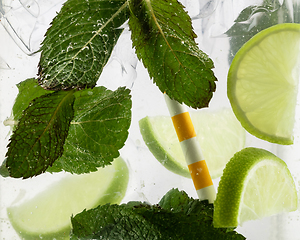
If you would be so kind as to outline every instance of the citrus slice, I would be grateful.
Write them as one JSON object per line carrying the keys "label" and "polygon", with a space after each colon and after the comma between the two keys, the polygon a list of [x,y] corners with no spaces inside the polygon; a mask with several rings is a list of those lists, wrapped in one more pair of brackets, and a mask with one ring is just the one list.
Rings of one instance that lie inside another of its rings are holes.
{"label": "citrus slice", "polygon": [[7,209],[8,215],[12,225],[20,236],[24,239],[69,239],[69,235],[71,228],[71,216],[76,214],[84,210],[108,203],[119,203],[124,197],[127,187],[129,174],[127,166],[125,162],[120,158],[114,160],[113,164],[100,169],[96,172],[80,175],[71,175],[64,178],[44,191],[33,198],[25,202],[20,205],[11,207]]}
{"label": "citrus slice", "polygon": [[255,148],[246,148],[235,154],[233,158],[229,161],[225,168],[219,184],[217,196],[214,205],[214,227],[235,227],[242,224],[247,221],[254,220],[280,213],[293,211],[297,209],[297,193],[294,181],[289,171],[285,162],[266,150]]}
{"label": "citrus slice", "polygon": [[299,66],[300,28],[300,24],[288,23],[275,25],[258,33],[245,44],[241,48],[235,56],[230,67],[228,75],[227,93],[234,112],[244,128],[253,135],[267,141],[280,144],[293,144],[293,130],[295,119],[295,108],[297,99],[299,71]]}
{"label": "citrus slice", "polygon": [[[216,112],[208,111],[204,109],[198,112],[190,113],[191,117],[203,155],[206,161],[212,178],[215,178],[220,176],[226,164],[235,153],[244,147],[245,139],[245,131],[235,117],[231,110],[232,109],[223,109]],[[144,140],[149,149],[159,162],[161,162],[164,167],[175,173],[189,178],[191,177],[176,134],[171,118],[163,116],[158,116],[154,117],[146,117],[140,120],[139,124],[141,133]]]}

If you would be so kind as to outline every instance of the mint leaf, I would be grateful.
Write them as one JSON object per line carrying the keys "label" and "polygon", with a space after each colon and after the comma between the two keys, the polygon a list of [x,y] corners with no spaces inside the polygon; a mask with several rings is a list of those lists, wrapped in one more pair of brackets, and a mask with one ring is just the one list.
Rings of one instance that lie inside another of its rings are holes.
{"label": "mint leaf", "polygon": [[[300,18],[290,12],[290,8],[287,4],[287,1],[284,1],[282,5],[278,0],[265,0],[262,5],[254,6],[249,6],[243,10],[235,21],[235,23],[226,33],[227,36],[230,37],[230,41],[229,64],[233,59],[233,58],[237,52],[242,46],[244,44],[257,33],[267,28],[280,23],[286,23],[296,21]],[[293,10],[294,14],[299,12],[300,8],[294,2],[293,6]]]}
{"label": "mint leaf", "polygon": [[[127,138],[131,119],[131,103],[130,90],[121,87],[117,91],[113,92],[103,87],[94,87],[96,88],[78,91],[74,93],[75,101],[73,108],[75,112],[73,120],[71,122],[67,138],[64,145],[64,154],[53,163],[52,167],[47,168],[47,171],[52,172],[66,171],[79,174],[95,171],[100,167],[110,164],[115,157],[119,156],[118,150],[122,147]],[[19,93],[13,107],[15,116],[21,115],[24,109],[29,106],[27,104],[37,96],[51,92],[40,87],[35,79],[29,79],[18,84]],[[16,116],[13,120],[17,121]]]}
{"label": "mint leaf", "polygon": [[91,89],[82,90],[75,93],[76,99],[74,105],[74,117],[71,123],[68,136],[65,143],[63,155],[46,171],[55,172],[63,170],[78,174],[96,171],[98,167],[102,167],[111,163],[113,159],[119,156],[118,150],[122,148],[128,136],[128,131],[131,121],[131,103],[130,90],[123,87],[113,91],[108,90],[104,87],[96,87]]}
{"label": "mint leaf", "polygon": [[8,146],[8,150],[6,155],[7,159],[6,164],[11,177],[20,178],[20,177],[27,178],[37,175],[45,171],[48,167],[52,165],[55,160],[62,155],[64,142],[68,133],[70,123],[73,117],[73,108],[74,98],[73,91],[66,92],[60,91],[40,96],[32,101],[28,108],[25,109],[22,116],[19,121],[18,125],[11,137]]}
{"label": "mint leaf", "polygon": [[23,111],[27,108],[29,104],[32,100],[45,94],[53,92],[44,89],[40,86],[38,84],[37,80],[33,78],[32,79],[28,79],[17,84],[18,91],[19,91],[17,96],[12,110],[13,114],[13,118],[16,122],[17,121],[21,118]]}
{"label": "mint leaf", "polygon": [[118,39],[123,30],[119,27],[128,19],[128,0],[68,0],[64,5],[59,13],[54,19],[50,28],[46,33],[46,37],[42,44],[41,51],[42,51],[39,66],[39,82],[44,89],[56,90],[76,88],[94,87],[104,67],[107,62]]}
{"label": "mint leaf", "polygon": [[[159,205],[160,206],[164,209],[174,212],[185,212],[183,213],[188,214],[191,212],[191,208],[193,204],[197,203],[198,202],[193,199],[188,197],[188,195],[183,191],[179,191],[176,189],[172,189],[164,195],[162,199],[160,200]],[[205,209],[204,213],[211,217],[212,219],[213,215],[213,205],[203,201],[202,205]]]}
{"label": "mint leaf", "polygon": [[142,60],[144,65],[148,70],[150,76],[162,92],[166,92],[169,97],[194,108],[198,108],[207,107],[210,100],[216,87],[215,84],[216,79],[212,70],[213,66],[212,60],[204,53],[200,50],[195,42],[196,35],[192,28],[191,20],[188,14],[184,11],[184,7],[176,0],[168,0],[164,1],[156,0],[149,1],[143,0],[131,0],[130,5],[131,15],[129,21],[129,25],[132,32],[132,39],[138,58]]}
{"label": "mint leaf", "polygon": [[221,228],[214,228],[212,223],[213,205],[208,203],[208,201],[200,201],[189,198],[185,192],[181,192],[176,189],[172,189],[163,198],[158,205],[149,205],[145,203],[137,202],[129,202],[128,204],[116,205],[103,205],[91,210],[84,211],[71,218],[73,229],[71,235],[71,240],[80,239],[161,239],[163,240],[168,239],[200,239],[209,239],[220,240],[233,239],[240,240],[245,239],[242,235],[238,234],[231,229]]}
{"label": "mint leaf", "polygon": [[9,177],[9,173],[8,169],[6,165],[6,158],[2,163],[0,167],[0,175],[3,177]]}

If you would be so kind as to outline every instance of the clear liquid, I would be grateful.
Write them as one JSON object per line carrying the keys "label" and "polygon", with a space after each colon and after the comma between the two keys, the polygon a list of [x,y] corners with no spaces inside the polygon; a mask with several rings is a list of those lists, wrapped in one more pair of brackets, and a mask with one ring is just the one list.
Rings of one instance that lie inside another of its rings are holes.
{"label": "clear liquid", "polygon": [[[164,168],[152,155],[144,143],[139,130],[138,121],[145,116],[168,115],[168,110],[162,94],[149,78],[147,71],[137,59],[131,47],[130,34],[126,29],[99,80],[99,85],[104,85],[113,90],[121,85],[126,86],[132,90],[132,122],[129,132],[129,137],[121,151],[121,155],[127,162],[130,169],[130,180],[127,193],[122,202],[127,202],[133,200],[146,201],[152,204],[157,203],[166,192],[172,188],[178,188],[185,191],[192,197],[198,198],[195,191],[191,180],[174,174]],[[42,1],[32,2],[31,12],[23,9],[17,3],[4,0],[1,5],[0,44],[0,163],[4,160],[10,133],[10,127],[3,124],[11,124],[6,120],[10,115],[14,100],[17,94],[16,84],[28,78],[36,77],[39,54],[29,55],[37,50],[43,36],[56,11],[60,9],[62,1]],[[210,104],[210,109],[217,109],[230,106],[226,93],[226,86],[227,72],[229,68],[231,39],[225,33],[231,26],[244,8],[253,4],[261,4],[262,1],[221,0],[217,1],[204,1],[184,0],[183,2],[193,19],[193,25],[198,38],[199,47],[213,59],[215,66],[214,71],[218,79],[216,92]],[[0,177],[0,239],[7,239],[11,240],[20,239],[10,224],[6,212],[6,208],[14,204],[19,204],[45,189],[52,183],[59,180],[65,173],[60,173],[52,175],[47,173],[31,179],[23,180]],[[246,223],[237,230],[250,240],[264,239],[274,240],[297,239],[300,224],[299,210],[293,213],[284,214]],[[253,146],[266,149],[274,153],[287,162],[295,180],[297,187],[299,187],[300,175],[299,147],[300,131],[300,126],[296,127],[295,144],[291,146],[278,146],[258,139],[248,134],[246,146]],[[214,184],[217,189],[219,179],[215,179]],[[290,5],[299,1],[287,1]],[[297,124],[299,124],[299,116],[297,115]],[[24,19],[23,23],[20,19],[21,15]],[[8,6],[14,6],[9,10]]]}

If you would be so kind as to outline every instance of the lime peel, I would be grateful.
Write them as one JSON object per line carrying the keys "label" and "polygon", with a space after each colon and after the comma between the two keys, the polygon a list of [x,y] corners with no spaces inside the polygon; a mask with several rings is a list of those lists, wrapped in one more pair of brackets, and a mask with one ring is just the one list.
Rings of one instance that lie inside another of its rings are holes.
{"label": "lime peel", "polygon": [[298,68],[300,60],[300,24],[290,23],[285,23],[273,26],[260,32],[243,45],[234,58],[231,65],[228,73],[227,94],[234,112],[244,128],[250,133],[259,138],[273,143],[284,144],[288,145],[293,143],[293,128],[295,120],[295,108],[297,100],[298,82],[299,73]]}
{"label": "lime peel", "polygon": [[114,204],[121,202],[126,192],[129,178],[129,174],[127,166],[123,159],[118,158],[114,160],[113,164],[100,169],[96,172],[88,173],[90,174],[74,175],[68,176],[51,186],[46,191],[42,192],[35,197],[20,205],[9,207],[7,212],[12,225],[20,236],[26,240],[33,239],[69,239],[69,235],[71,228],[71,215],[75,215],[85,209],[89,209],[101,205],[108,203]]}
{"label": "lime peel", "polygon": [[285,162],[273,154],[265,150],[251,147],[236,153],[226,166],[218,188],[218,192],[216,200],[214,203],[214,227],[235,227],[242,224],[247,221],[259,219],[282,212],[288,212],[297,210],[298,197],[294,181],[289,170]]}
{"label": "lime peel", "polygon": [[[235,117],[231,109],[225,109],[227,108],[216,111],[211,111],[203,109],[198,112],[191,112],[190,116],[192,120],[202,152],[207,163],[211,177],[216,178],[221,175],[226,164],[233,155],[236,152],[242,149],[245,143],[245,131]],[[140,131],[142,135],[144,142],[155,157],[164,167],[171,171],[184,177],[191,178],[189,170],[183,154],[175,131],[170,117],[164,116],[157,116],[153,117],[145,117],[139,121]]]}

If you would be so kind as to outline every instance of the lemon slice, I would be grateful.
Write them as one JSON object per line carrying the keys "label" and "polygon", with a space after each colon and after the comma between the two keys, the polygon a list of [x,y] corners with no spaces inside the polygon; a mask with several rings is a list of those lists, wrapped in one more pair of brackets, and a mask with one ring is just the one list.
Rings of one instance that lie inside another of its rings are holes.
{"label": "lemon slice", "polygon": [[259,219],[283,212],[288,212],[297,210],[297,201],[298,203],[297,193],[294,181],[289,171],[285,162],[266,150],[255,148],[246,148],[235,154],[233,158],[229,161],[225,168],[219,184],[217,196],[214,205],[214,227],[235,227],[247,221]]}
{"label": "lemon slice", "polygon": [[11,207],[7,209],[9,218],[13,226],[22,239],[57,239],[69,239],[69,235],[71,228],[71,216],[77,214],[85,209],[89,209],[107,203],[119,203],[124,197],[127,187],[129,175],[127,165],[120,157],[114,160],[113,164],[100,169],[96,172],[80,175],[72,175],[66,177],[35,197],[20,205]]}
{"label": "lemon slice", "polygon": [[[196,112],[190,114],[203,155],[206,161],[212,178],[216,178],[220,176],[226,164],[235,153],[243,148],[245,143],[245,131],[235,117],[231,109],[223,109],[216,112],[209,111],[203,109],[203,110]],[[182,176],[190,178],[191,177],[176,134],[171,118],[163,116],[158,116],[154,117],[146,117],[140,120],[139,124],[141,133],[146,145],[159,162],[161,162],[164,167],[173,172]]]}
{"label": "lemon slice", "polygon": [[297,94],[299,70],[300,24],[288,23],[276,25],[262,31],[257,34],[246,43],[242,47],[235,56],[230,67],[228,75],[228,84],[227,93],[233,109],[242,126],[250,133],[257,137],[270,142],[281,144],[293,144],[293,130],[295,118],[295,109],[297,98]]}

